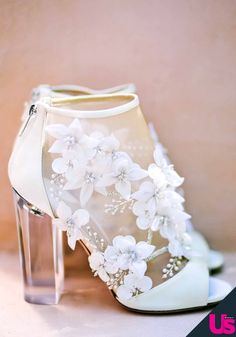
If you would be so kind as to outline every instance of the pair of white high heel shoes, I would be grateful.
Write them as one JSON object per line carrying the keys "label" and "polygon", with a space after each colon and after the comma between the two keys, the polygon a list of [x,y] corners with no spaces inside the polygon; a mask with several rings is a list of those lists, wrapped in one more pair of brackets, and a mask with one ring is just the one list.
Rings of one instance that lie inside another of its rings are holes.
{"label": "pair of white high heel shoes", "polygon": [[223,264],[223,258],[220,253],[209,249],[208,244],[201,234],[195,231],[183,206],[184,200],[180,189],[183,179],[176,172],[158,138],[152,125],[148,127],[142,114],[133,83],[105,90],[97,91],[78,86],[58,86],[52,87],[44,85],[34,89],[30,103],[26,104],[22,127],[16,139],[9,163],[9,177],[14,190],[25,295],[25,299],[31,303],[52,304],[57,303],[63,290],[64,273],[62,231],[66,231],[69,246],[74,249],[78,239],[89,255],[89,264],[94,274],[99,276],[119,302],[129,309],[143,312],[162,313],[205,307],[219,302],[232,290],[228,283],[209,276],[209,270],[219,269]]}

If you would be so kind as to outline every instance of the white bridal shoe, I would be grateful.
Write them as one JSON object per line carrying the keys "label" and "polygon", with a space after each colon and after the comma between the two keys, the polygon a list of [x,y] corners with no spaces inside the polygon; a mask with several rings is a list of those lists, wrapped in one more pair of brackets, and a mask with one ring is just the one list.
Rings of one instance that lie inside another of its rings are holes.
{"label": "white bridal shoe", "polygon": [[[31,105],[42,98],[45,97],[59,98],[83,95],[109,94],[118,93],[136,93],[136,89],[135,84],[129,83],[127,84],[121,85],[106,89],[100,90],[96,90],[88,88],[83,86],[73,85],[57,85],[53,86],[45,85],[41,85],[33,90],[30,102],[26,103],[24,112],[22,116],[22,120],[25,121],[28,117],[29,110]],[[208,266],[209,270],[213,272],[219,270],[223,265],[224,261],[223,256],[220,252],[210,249],[208,244],[206,240],[200,232],[196,231],[190,220],[187,220],[187,230],[192,239],[192,245],[195,251],[202,255],[206,262]],[[150,122],[149,127],[153,139],[156,145],[163,154],[166,161],[170,164],[172,164],[167,154],[167,150],[163,147],[158,138],[158,135],[153,125]]]}
{"label": "white bridal shoe", "polygon": [[[176,192],[183,180],[166,161],[161,151],[155,146],[140,109],[138,96],[134,94],[114,94],[64,98],[43,98],[30,107],[30,116],[22,129],[14,148],[9,164],[9,177],[15,191],[17,215],[25,284],[25,297],[28,301],[36,303],[57,303],[63,286],[63,275],[61,230],[67,231],[68,245],[73,249],[79,239],[89,255],[89,264],[94,274],[100,277],[120,303],[132,310],[157,313],[201,308],[219,302],[228,294],[231,288],[226,282],[210,277],[204,257],[193,250],[191,237],[186,231],[186,222],[190,217],[183,209],[184,198]],[[40,261],[38,270],[30,260]],[[38,285],[38,293],[34,292]]]}

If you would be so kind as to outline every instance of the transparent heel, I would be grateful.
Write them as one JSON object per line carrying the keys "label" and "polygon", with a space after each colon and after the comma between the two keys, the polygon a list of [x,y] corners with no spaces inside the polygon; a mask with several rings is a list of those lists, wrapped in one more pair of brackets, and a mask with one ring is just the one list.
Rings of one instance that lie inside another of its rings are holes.
{"label": "transparent heel", "polygon": [[16,212],[21,265],[22,269],[24,285],[24,297],[27,302],[38,304],[57,304],[63,291],[64,279],[63,244],[62,232],[52,225],[51,217],[41,211],[29,203],[24,199],[14,190],[13,190]]}

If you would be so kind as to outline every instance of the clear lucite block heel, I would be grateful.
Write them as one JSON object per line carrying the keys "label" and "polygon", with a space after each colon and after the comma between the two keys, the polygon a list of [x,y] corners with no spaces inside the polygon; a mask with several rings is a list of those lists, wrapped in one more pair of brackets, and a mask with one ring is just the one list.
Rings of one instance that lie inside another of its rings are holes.
{"label": "clear lucite block heel", "polygon": [[63,289],[64,279],[63,245],[62,232],[52,225],[51,217],[41,211],[29,203],[24,199],[13,189],[15,204],[18,233],[20,256],[24,285],[24,297],[27,302],[38,304],[57,304],[60,298]]}

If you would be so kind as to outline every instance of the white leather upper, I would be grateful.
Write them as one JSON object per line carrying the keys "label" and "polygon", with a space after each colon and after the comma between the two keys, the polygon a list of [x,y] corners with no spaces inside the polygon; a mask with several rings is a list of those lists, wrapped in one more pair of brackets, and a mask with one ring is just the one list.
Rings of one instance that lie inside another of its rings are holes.
{"label": "white leather upper", "polygon": [[172,278],[144,293],[127,301],[118,300],[122,304],[133,309],[139,310],[156,311],[163,311],[184,309],[188,308],[205,306],[208,302],[209,286],[209,273],[205,261],[200,257],[193,257],[182,270]]}
{"label": "white leather upper", "polygon": [[208,261],[209,247],[207,242],[203,236],[200,233],[193,230],[187,233],[192,237],[192,249],[195,251],[199,252],[203,258],[204,258],[206,262]]}
{"label": "white leather upper", "polygon": [[191,236],[192,240],[192,249],[202,255],[202,256],[205,260],[207,264],[209,269],[211,270],[219,268],[223,265],[224,261],[223,255],[219,252],[209,249],[209,246],[206,240],[201,233],[198,232],[194,230],[192,230],[187,233]]}
{"label": "white leather upper", "polygon": [[26,200],[51,216],[53,216],[52,212],[44,186],[42,175],[42,155],[43,135],[43,131],[46,115],[46,111],[40,104],[37,109],[37,114],[32,117],[21,136],[18,136],[9,161],[8,169],[9,177],[12,187]]}

